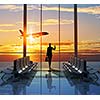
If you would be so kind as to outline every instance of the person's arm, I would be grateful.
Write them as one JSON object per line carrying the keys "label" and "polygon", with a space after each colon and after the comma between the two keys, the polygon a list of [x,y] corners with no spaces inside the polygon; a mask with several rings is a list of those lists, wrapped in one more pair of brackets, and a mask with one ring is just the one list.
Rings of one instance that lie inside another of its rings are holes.
{"label": "person's arm", "polygon": [[57,49],[56,48],[56,46],[54,46],[53,50]]}

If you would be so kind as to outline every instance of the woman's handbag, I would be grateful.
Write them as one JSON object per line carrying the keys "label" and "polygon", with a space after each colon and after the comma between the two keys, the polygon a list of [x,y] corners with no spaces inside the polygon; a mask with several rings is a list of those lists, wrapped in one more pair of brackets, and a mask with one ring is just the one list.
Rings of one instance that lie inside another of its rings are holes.
{"label": "woman's handbag", "polygon": [[49,59],[46,55],[45,61],[48,61]]}

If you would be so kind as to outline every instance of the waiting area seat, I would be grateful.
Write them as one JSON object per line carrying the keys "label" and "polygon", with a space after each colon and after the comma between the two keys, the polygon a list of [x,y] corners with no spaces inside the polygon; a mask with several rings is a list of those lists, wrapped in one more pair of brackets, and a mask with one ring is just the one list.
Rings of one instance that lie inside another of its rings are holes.
{"label": "waiting area seat", "polygon": [[37,65],[38,63],[30,61],[30,57],[28,56],[20,58],[19,58],[13,61],[13,69],[6,69],[6,71],[1,71],[1,73],[5,73],[1,76],[2,81],[3,79],[4,81],[6,77],[7,79],[6,80],[10,79],[10,78],[14,78],[12,79],[19,77],[20,79],[21,75],[23,78],[25,75],[26,74],[30,74],[30,73],[35,71],[37,69]]}
{"label": "waiting area seat", "polygon": [[87,67],[86,64],[86,60],[85,60],[78,58],[75,57],[71,58],[68,62],[64,62],[63,65],[64,70],[65,70],[71,73],[71,74],[82,75],[87,75],[88,73],[87,69],[85,68]]}
{"label": "waiting area seat", "polygon": [[14,67],[13,71],[16,75],[16,73],[19,74],[23,74],[31,72],[31,71],[36,69],[37,67],[37,63],[34,62],[34,64],[31,60],[30,62],[29,56],[28,56],[14,60]]}

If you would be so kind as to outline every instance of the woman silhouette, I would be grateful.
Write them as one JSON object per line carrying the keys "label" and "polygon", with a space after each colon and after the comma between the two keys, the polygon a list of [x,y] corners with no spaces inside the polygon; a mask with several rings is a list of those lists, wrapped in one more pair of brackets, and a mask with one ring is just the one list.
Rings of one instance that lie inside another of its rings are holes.
{"label": "woman silhouette", "polygon": [[56,48],[56,46],[53,47],[55,48],[51,47],[51,43],[49,43],[49,47],[47,48],[47,52],[46,56],[48,57],[49,69],[50,71],[51,67],[52,55],[52,50],[55,50]]}

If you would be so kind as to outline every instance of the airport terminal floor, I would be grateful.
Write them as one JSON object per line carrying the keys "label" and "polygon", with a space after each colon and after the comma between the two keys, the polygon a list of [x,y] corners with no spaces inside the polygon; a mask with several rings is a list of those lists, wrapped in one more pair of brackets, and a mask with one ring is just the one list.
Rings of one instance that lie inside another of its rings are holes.
{"label": "airport terminal floor", "polygon": [[[23,78],[16,80],[12,82],[13,81],[5,82],[4,84],[0,85],[0,94],[3,95],[100,95],[100,79],[99,79],[96,81],[91,81],[85,80],[87,81],[82,81],[81,79],[76,77],[72,77],[72,76],[62,69],[62,61],[60,64],[60,69],[62,70],[59,70],[59,63],[57,62],[53,62],[52,64],[52,68],[50,71],[48,68],[48,63],[46,62],[42,62],[42,70],[40,70],[40,65],[38,62],[38,69],[36,71],[32,72],[31,76],[27,76]],[[96,71],[99,68],[100,62],[88,62],[88,65],[92,66]],[[100,75],[98,72],[97,76],[100,77]],[[9,64],[10,66],[11,62],[9,62]],[[8,64],[8,63],[6,64],[7,66]]]}

